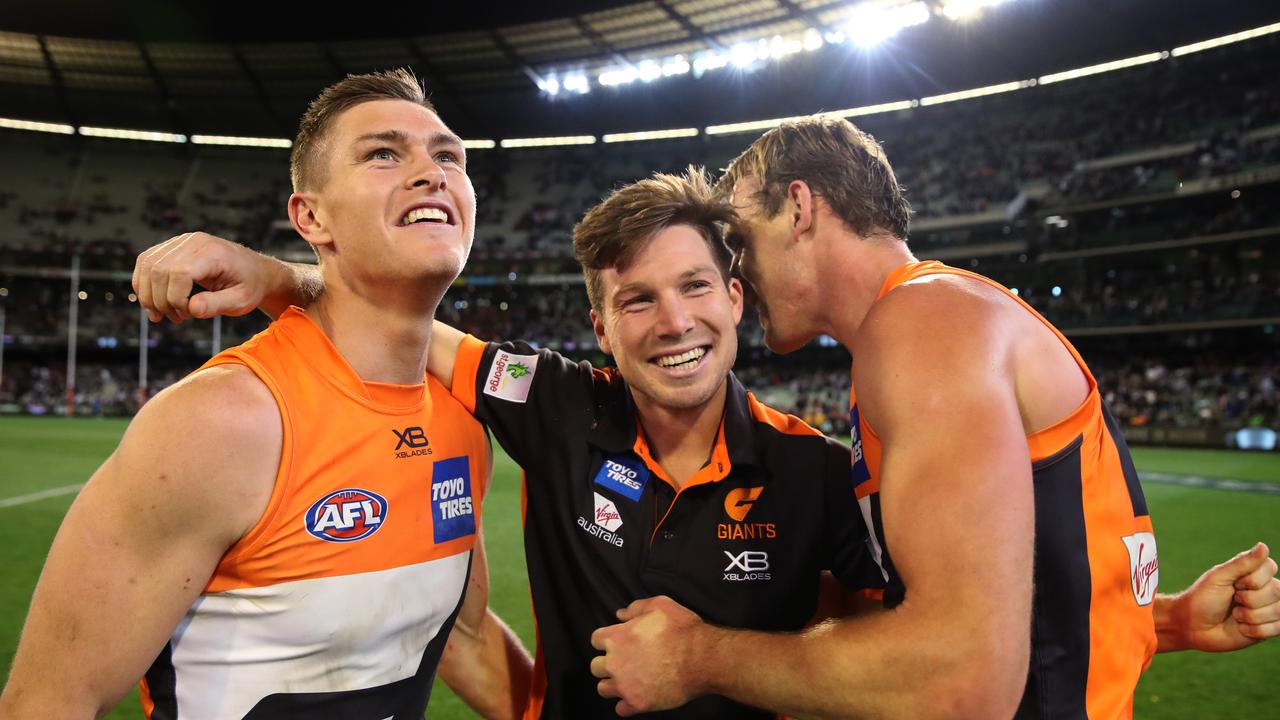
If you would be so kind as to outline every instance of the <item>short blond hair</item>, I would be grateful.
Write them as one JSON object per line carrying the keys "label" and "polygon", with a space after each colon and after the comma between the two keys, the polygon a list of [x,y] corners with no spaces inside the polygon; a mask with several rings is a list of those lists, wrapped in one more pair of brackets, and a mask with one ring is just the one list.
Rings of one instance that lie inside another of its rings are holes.
{"label": "short blond hair", "polygon": [[671,226],[687,225],[699,233],[707,244],[724,280],[728,281],[733,256],[724,242],[724,226],[734,218],[731,206],[718,195],[706,170],[691,165],[683,175],[658,173],[616,190],[588,212],[573,230],[573,244],[576,258],[582,266],[591,307],[598,313],[602,311],[603,292],[599,271],[611,268],[623,270],[655,234]]}
{"label": "short blond hair", "polygon": [[759,186],[753,198],[770,218],[782,208],[790,183],[797,180],[806,182],[814,194],[821,197],[849,228],[864,236],[884,231],[905,241],[909,230],[911,209],[881,146],[872,136],[842,118],[815,116],[781,124],[768,131],[730,163],[716,188],[727,197],[739,181],[751,177]]}
{"label": "short blond hair", "polygon": [[426,97],[423,87],[411,70],[399,68],[387,71],[348,76],[344,79],[324,89],[309,105],[301,120],[291,151],[290,172],[294,192],[315,190],[326,181],[326,164],[321,161],[325,137],[335,118],[348,109],[366,102],[389,99],[409,101],[435,113],[435,108]]}

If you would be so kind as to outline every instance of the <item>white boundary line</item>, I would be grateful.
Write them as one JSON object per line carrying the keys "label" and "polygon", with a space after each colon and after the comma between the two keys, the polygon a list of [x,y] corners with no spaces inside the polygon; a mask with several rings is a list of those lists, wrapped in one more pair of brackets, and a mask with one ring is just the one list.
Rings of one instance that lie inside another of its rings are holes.
{"label": "white boundary line", "polygon": [[1190,487],[1198,487],[1243,492],[1251,492],[1272,495],[1280,495],[1280,484],[1276,483],[1256,482],[1190,475],[1154,472],[1139,472],[1141,481]]}
{"label": "white boundary line", "polygon": [[29,494],[7,498],[0,498],[0,508],[4,508],[18,506],[34,502],[45,499],[78,492],[84,485],[82,484],[76,484],[51,489]]}

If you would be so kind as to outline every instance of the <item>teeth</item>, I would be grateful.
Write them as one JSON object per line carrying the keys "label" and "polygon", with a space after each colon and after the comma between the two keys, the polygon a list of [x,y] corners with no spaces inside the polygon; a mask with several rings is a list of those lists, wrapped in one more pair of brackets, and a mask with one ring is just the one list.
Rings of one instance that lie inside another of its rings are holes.
{"label": "teeth", "polygon": [[656,360],[657,364],[663,367],[671,367],[700,359],[707,351],[703,348],[695,348],[682,354],[660,357]]}
{"label": "teeth", "polygon": [[422,220],[444,222],[448,222],[448,217],[446,212],[438,208],[428,207],[415,209],[409,212],[401,221],[401,225],[407,225]]}

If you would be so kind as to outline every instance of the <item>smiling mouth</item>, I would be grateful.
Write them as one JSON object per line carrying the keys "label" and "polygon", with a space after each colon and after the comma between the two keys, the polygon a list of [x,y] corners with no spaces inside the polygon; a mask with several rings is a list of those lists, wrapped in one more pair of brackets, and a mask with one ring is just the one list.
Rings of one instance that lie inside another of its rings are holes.
{"label": "smiling mouth", "polygon": [[650,361],[666,370],[688,370],[697,367],[709,351],[709,346],[699,346],[682,353],[658,356]]}
{"label": "smiling mouth", "polygon": [[452,224],[449,214],[446,210],[435,207],[423,207],[411,210],[403,217],[399,223],[401,227],[417,224],[442,224],[447,225]]}

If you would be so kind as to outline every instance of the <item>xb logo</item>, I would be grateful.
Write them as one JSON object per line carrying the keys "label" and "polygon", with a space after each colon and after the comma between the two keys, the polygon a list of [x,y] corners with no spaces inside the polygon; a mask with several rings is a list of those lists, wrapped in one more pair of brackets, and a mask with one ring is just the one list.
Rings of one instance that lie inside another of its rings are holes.
{"label": "xb logo", "polygon": [[730,491],[725,498],[724,505],[725,512],[736,521],[741,522],[745,520],[754,503],[762,493],[764,486],[759,487],[737,488]]}
{"label": "xb logo", "polygon": [[410,448],[420,448],[428,445],[428,440],[422,428],[417,426],[407,427],[404,431],[392,430],[398,439],[395,451],[399,451],[403,447],[407,445]]}
{"label": "xb logo", "polygon": [[730,564],[721,572],[727,572],[736,569],[746,572],[764,572],[769,570],[768,553],[763,551],[744,551],[736,556],[728,551],[723,552],[730,560]]}

